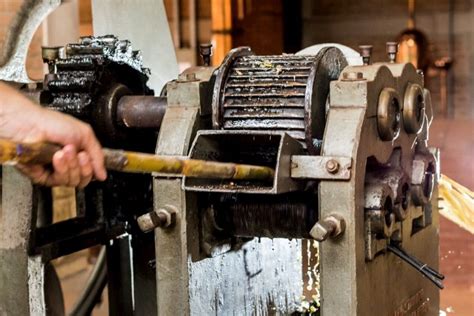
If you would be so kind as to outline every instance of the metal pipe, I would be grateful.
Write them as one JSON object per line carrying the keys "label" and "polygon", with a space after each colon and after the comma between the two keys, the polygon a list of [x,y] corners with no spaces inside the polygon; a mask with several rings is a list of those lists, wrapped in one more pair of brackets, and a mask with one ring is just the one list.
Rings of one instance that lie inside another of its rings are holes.
{"label": "metal pipe", "polygon": [[116,115],[118,124],[131,128],[153,128],[158,129],[161,125],[162,120],[166,110],[167,105],[167,101],[166,97],[142,96],[124,96],[118,102]]}

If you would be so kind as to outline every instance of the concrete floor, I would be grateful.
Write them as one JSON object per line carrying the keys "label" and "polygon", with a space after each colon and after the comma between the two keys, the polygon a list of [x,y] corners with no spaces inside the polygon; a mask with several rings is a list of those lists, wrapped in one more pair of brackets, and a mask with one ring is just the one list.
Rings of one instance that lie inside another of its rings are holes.
{"label": "concrete floor", "polygon": [[[446,275],[445,288],[441,293],[441,309],[452,315],[469,316],[474,315],[474,236],[442,217],[440,231],[440,271]],[[437,119],[432,125],[430,145],[441,148],[441,171],[445,174],[474,191],[474,143],[474,120],[457,120]],[[90,267],[83,254],[74,264],[68,263],[69,271],[59,272],[63,279],[66,306],[71,307],[90,271]],[[107,315],[107,296],[105,292],[104,297],[104,303],[95,310],[93,315],[98,316]]]}

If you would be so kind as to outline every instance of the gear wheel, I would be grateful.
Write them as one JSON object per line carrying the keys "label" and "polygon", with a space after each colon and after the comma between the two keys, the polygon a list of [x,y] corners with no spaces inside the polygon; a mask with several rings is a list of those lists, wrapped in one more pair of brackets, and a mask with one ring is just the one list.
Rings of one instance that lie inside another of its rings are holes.
{"label": "gear wheel", "polygon": [[125,95],[153,95],[154,91],[148,88],[147,83],[150,72],[148,68],[144,68],[140,51],[133,50],[129,40],[119,40],[116,36],[108,35],[97,37],[82,37],[79,43],[65,45],[65,57],[56,59],[53,63],[54,72],[46,75],[44,82],[44,89],[41,94],[40,101],[42,105],[48,108],[72,115],[92,125],[103,142],[110,146],[127,138],[131,140],[130,131],[124,132],[115,122],[115,111],[118,100]]}

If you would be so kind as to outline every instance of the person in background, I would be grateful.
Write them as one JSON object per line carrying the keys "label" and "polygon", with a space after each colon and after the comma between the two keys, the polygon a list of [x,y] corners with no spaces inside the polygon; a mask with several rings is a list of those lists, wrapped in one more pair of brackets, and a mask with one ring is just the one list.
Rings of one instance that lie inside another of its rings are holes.
{"label": "person in background", "polygon": [[62,149],[54,154],[52,162],[52,168],[48,168],[41,165],[26,165],[18,164],[17,168],[31,179],[33,183],[48,186],[66,186],[83,188],[94,178],[101,181],[105,180],[107,175],[104,165],[104,158],[101,147],[90,126],[70,116],[54,111],[43,108],[30,100],[14,89],[0,82],[0,139],[5,139],[13,141],[30,143],[37,142],[48,142],[63,145]]}

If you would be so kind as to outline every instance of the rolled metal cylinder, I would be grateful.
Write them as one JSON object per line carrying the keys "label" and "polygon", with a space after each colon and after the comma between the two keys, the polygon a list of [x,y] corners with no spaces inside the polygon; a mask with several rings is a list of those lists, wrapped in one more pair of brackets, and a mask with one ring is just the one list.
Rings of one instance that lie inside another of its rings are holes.
{"label": "rolled metal cylinder", "polygon": [[128,128],[160,128],[167,105],[167,101],[166,97],[159,97],[143,95],[137,96],[122,96],[118,102],[116,115],[117,123]]}
{"label": "rolled metal cylinder", "polygon": [[222,200],[214,205],[214,210],[215,222],[219,229],[238,237],[257,237],[280,238],[311,238],[310,231],[318,219],[316,197],[311,195],[299,193],[290,193],[277,196],[251,195],[253,196],[231,196],[223,197]]}

